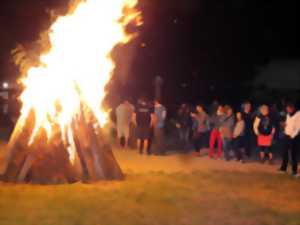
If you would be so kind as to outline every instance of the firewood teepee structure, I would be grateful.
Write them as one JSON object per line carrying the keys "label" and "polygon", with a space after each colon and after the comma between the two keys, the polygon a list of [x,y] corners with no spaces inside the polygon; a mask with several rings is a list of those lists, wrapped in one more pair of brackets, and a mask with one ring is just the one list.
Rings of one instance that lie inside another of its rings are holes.
{"label": "firewood teepee structure", "polygon": [[[54,124],[52,128],[54,133],[49,140],[44,130],[40,130],[33,144],[28,145],[30,135],[33,131],[33,123],[28,121],[21,130],[18,123],[8,145],[7,154],[4,163],[1,180],[8,182],[25,182],[45,184],[67,183],[71,183],[80,181],[85,182],[93,182],[101,180],[122,180],[124,176],[113,154],[109,144],[107,142],[101,128],[94,126],[93,121],[88,121],[83,113],[72,122],[73,143],[65,143],[62,141],[60,129],[58,125]],[[74,148],[74,159],[70,160],[70,154],[67,148]],[[35,121],[33,112],[30,117],[30,120]]]}

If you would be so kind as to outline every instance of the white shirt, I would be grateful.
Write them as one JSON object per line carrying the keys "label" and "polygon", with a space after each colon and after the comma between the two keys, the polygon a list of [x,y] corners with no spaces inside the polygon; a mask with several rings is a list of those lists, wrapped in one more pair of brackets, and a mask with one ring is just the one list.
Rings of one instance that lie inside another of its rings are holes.
{"label": "white shirt", "polygon": [[293,115],[294,116],[287,115],[285,131],[285,134],[291,137],[291,138],[295,138],[300,132],[300,110]]}

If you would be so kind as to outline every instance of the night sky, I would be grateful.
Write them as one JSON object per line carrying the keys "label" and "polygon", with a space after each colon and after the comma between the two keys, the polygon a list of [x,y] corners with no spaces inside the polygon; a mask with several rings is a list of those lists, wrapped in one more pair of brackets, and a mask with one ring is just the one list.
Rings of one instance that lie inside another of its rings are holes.
{"label": "night sky", "polygon": [[[180,96],[179,100],[193,100],[197,98],[204,98],[210,91],[210,98],[219,95],[225,91],[224,87],[246,90],[243,85],[254,79],[256,68],[269,62],[274,59],[300,59],[300,39],[297,31],[299,18],[295,1],[226,0],[141,0],[139,6],[143,14],[144,24],[139,30],[139,36],[129,46],[123,46],[115,55],[121,61],[116,71],[112,92],[125,93],[131,95],[138,95],[142,92],[150,93],[152,89],[153,77],[159,75],[165,79],[165,97],[167,102],[176,94]],[[11,61],[10,52],[17,43],[27,44],[37,40],[40,31],[47,29],[51,23],[49,13],[50,9],[59,10],[62,14],[67,6],[68,0],[2,0],[0,10],[0,73],[1,79],[15,79],[18,75],[18,71]],[[130,52],[130,59],[122,59],[124,52]],[[226,92],[228,99],[237,93]]]}

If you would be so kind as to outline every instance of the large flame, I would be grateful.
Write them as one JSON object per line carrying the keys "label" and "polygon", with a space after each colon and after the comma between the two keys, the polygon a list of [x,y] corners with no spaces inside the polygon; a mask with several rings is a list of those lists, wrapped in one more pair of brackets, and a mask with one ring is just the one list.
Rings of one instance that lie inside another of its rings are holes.
{"label": "large flame", "polygon": [[51,136],[51,128],[53,122],[59,124],[63,133],[71,127],[71,122],[76,114],[80,112],[80,107],[83,102],[93,113],[100,125],[106,124],[107,116],[107,112],[101,108],[102,102],[106,94],[105,87],[110,80],[112,72],[115,66],[110,56],[112,50],[118,43],[126,43],[131,37],[125,33],[126,25],[139,17],[139,12],[134,10],[138,0],[82,0],[70,14],[66,16],[58,18],[51,28],[50,33],[51,50],[46,54],[41,56],[41,65],[38,67],[33,67],[27,72],[27,76],[22,81],[25,86],[24,91],[21,96],[21,100],[23,105],[19,122],[25,124],[31,110],[35,112],[35,126],[29,144],[34,141],[39,130],[44,128],[47,132],[48,136]]}

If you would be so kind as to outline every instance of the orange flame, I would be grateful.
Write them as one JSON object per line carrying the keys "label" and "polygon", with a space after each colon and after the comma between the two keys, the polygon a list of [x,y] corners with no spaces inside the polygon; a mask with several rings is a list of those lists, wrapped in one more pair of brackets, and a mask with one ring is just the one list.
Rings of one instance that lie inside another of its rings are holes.
{"label": "orange flame", "polygon": [[[25,89],[21,96],[21,100],[23,104],[20,120],[24,125],[32,109],[35,114],[35,126],[29,144],[33,143],[39,130],[45,129],[49,138],[51,135],[51,124],[54,122],[60,125],[63,136],[68,136],[64,131],[70,129],[72,120],[80,111],[80,106],[83,101],[91,110],[97,119],[100,126],[104,125],[107,121],[107,112],[100,107],[106,94],[105,87],[110,80],[112,72],[116,66],[110,56],[112,50],[118,43],[125,43],[129,41],[132,36],[125,34],[125,28],[127,24],[133,21],[138,21],[140,13],[134,10],[138,0],[86,0],[80,2],[72,13],[66,16],[58,18],[51,28],[50,34],[51,50],[46,54],[41,56],[41,65],[38,67],[32,67],[27,73],[27,77],[21,81],[25,85]],[[57,105],[61,106],[58,111]]]}

